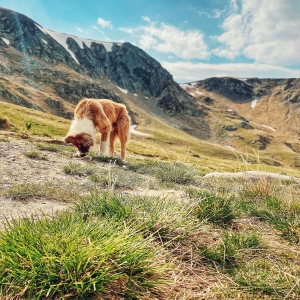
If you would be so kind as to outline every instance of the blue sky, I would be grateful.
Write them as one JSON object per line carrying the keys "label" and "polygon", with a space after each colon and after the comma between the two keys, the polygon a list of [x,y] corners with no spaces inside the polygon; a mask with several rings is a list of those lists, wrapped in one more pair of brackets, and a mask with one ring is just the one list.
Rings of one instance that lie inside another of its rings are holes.
{"label": "blue sky", "polygon": [[129,42],[141,48],[158,61],[172,74],[177,82],[189,82],[215,76],[221,76],[275,78],[300,77],[300,0],[146,0],[88,0],[84,1],[68,0],[0,0],[0,6],[17,11],[31,18],[43,27],[54,31],[102,41],[117,42]]}

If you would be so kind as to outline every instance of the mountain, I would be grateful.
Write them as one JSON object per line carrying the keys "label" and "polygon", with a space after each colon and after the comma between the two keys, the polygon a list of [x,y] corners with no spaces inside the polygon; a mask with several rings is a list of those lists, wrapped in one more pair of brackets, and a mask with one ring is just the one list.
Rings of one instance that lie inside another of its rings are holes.
{"label": "mountain", "polygon": [[158,119],[197,138],[221,145],[226,148],[244,153],[254,152],[259,156],[263,153],[266,157],[265,161],[274,166],[279,165],[298,168],[300,164],[299,122],[300,114],[300,79],[267,79],[249,78],[245,79],[228,77],[207,79],[180,85],[175,82],[171,74],[154,59],[141,49],[129,43],[111,43],[87,39],[55,32],[45,28],[24,15],[0,7],[0,100],[72,119],[75,105],[84,97],[97,98],[109,98],[127,105],[133,123],[147,127],[154,119]]}
{"label": "mountain", "polygon": [[216,142],[240,151],[246,152],[252,149],[262,151],[269,152],[270,159],[274,159],[275,165],[280,165],[286,158],[286,156],[292,154],[294,161],[289,161],[290,166],[299,166],[300,142],[300,79],[293,78],[287,79],[264,79],[254,78],[242,79],[229,77],[219,78],[214,77],[185,84],[180,84],[182,88],[195,98],[196,104],[202,104],[209,112],[210,125]]}
{"label": "mountain", "polygon": [[[145,96],[155,98],[157,106],[166,112],[173,114],[184,114],[193,115],[195,108],[192,98],[180,88],[171,75],[155,60],[142,50],[129,43],[110,43],[91,40],[54,32],[45,28],[23,15],[7,9],[0,8],[0,45],[1,49],[0,56],[0,70],[7,75],[25,76],[28,80],[37,84],[49,82],[52,86],[55,95],[50,96],[47,104],[53,107],[63,106],[63,99],[74,104],[83,96],[96,97],[110,97],[117,101],[117,99],[104,82],[100,82],[100,91],[90,83],[78,85],[65,77],[70,77],[64,70],[68,69],[75,76],[82,81],[80,76],[89,81],[97,80],[104,81],[110,81],[122,89],[136,94],[141,93]],[[36,104],[26,100],[21,95],[16,99],[10,95],[9,91],[7,91],[2,81],[2,88],[1,96],[9,101],[36,108]],[[83,90],[88,90],[88,92],[79,92]]]}

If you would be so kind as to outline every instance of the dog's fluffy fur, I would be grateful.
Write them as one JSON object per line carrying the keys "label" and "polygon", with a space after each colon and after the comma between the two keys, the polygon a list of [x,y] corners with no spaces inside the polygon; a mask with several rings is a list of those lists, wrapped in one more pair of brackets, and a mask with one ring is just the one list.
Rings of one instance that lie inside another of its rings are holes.
{"label": "dog's fluffy fur", "polygon": [[109,143],[109,154],[114,156],[114,143],[117,136],[119,138],[121,145],[121,157],[125,160],[126,146],[130,136],[130,120],[125,105],[117,103],[107,99],[89,99],[85,98],[79,102],[75,109],[74,118],[69,131],[65,139],[65,143],[71,143],[78,148],[78,153],[74,156],[79,157],[85,156],[88,153],[89,149],[95,142],[95,136],[97,132],[101,133],[100,155],[106,155]]}

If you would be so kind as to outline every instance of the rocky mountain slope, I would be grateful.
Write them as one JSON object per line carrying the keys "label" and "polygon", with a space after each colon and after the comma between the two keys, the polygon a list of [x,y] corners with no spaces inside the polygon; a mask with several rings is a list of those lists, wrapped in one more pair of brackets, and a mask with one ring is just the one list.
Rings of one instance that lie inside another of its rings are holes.
{"label": "rocky mountain slope", "polygon": [[278,159],[278,165],[285,155],[294,154],[296,158],[300,152],[300,133],[299,129],[300,121],[300,79],[264,79],[254,78],[242,79],[227,77],[222,78],[210,78],[186,84],[180,86],[189,93],[196,99],[196,103],[203,105],[207,109],[210,120],[210,125],[216,141],[234,149],[245,151],[252,151],[251,148],[257,151],[268,151],[273,152],[272,157]]}
{"label": "rocky mountain slope", "polygon": [[[169,113],[192,115],[196,109],[191,97],[181,89],[173,79],[171,74],[164,69],[161,65],[142,50],[128,43],[110,43],[84,39],[69,35],[57,33],[44,28],[24,15],[2,8],[0,12],[0,64],[1,72],[7,75],[12,75],[23,77],[23,82],[26,80],[31,82],[31,87],[42,90],[41,83],[52,85],[54,95],[47,100],[46,104],[58,111],[63,108],[63,102],[68,101],[75,105],[82,96],[97,97],[109,97],[119,101],[114,94],[113,89],[107,82],[110,82],[122,89],[132,93],[154,98],[157,106]],[[4,100],[35,108],[46,109],[40,105],[32,103],[20,95],[16,100],[7,90],[7,84],[2,81],[2,88],[1,95]],[[83,82],[78,87],[78,81]],[[66,106],[65,111],[71,111]],[[73,80],[68,78],[72,74]],[[90,82],[96,81],[94,85]],[[25,94],[30,92],[25,90]]]}

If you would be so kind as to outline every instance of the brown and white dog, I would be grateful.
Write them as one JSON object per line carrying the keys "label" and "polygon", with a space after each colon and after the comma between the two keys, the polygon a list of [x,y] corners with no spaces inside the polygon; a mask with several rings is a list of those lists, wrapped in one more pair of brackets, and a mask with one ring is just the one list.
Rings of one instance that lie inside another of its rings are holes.
{"label": "brown and white dog", "polygon": [[117,103],[107,99],[91,99],[83,98],[78,104],[75,109],[74,116],[70,129],[65,139],[65,143],[71,143],[78,148],[78,152],[75,155],[75,157],[83,157],[88,153],[89,149],[95,142],[95,137],[97,132],[101,133],[100,155],[107,155],[108,145],[109,140],[109,152],[110,156],[114,155],[114,143],[117,136],[119,138],[121,146],[121,157],[125,160],[126,146],[130,136],[130,120],[125,105]]}

